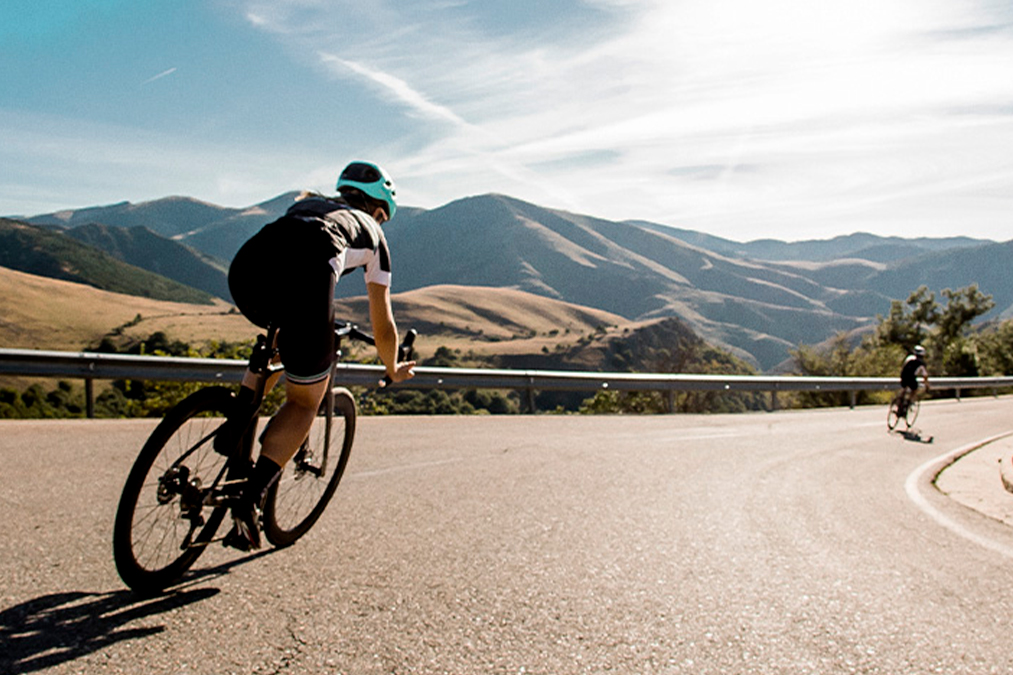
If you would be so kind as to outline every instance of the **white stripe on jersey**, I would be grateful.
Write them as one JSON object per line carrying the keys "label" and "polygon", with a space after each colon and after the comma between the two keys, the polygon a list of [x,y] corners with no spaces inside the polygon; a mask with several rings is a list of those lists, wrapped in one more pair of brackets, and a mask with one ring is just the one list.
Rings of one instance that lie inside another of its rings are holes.
{"label": "white stripe on jersey", "polygon": [[389,287],[391,283],[391,272],[381,269],[380,257],[378,251],[370,249],[345,249],[329,262],[339,278],[346,269],[353,269],[357,267],[364,267],[365,279],[366,283],[375,283]]}

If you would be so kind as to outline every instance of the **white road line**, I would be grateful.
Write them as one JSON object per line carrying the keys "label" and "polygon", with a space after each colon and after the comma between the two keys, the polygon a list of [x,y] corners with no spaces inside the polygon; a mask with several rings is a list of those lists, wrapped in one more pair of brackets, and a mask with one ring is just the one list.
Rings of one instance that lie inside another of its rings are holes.
{"label": "white road line", "polygon": [[[981,447],[1011,435],[1010,431],[962,447],[930,460],[921,465],[910,474],[905,483],[905,491],[913,503],[939,524],[960,536],[983,547],[1013,559],[1013,547],[1007,546],[970,530],[947,516],[930,504],[920,490],[920,486],[926,482],[931,483],[940,472],[959,458]],[[924,476],[931,472],[932,476],[926,481]]]}

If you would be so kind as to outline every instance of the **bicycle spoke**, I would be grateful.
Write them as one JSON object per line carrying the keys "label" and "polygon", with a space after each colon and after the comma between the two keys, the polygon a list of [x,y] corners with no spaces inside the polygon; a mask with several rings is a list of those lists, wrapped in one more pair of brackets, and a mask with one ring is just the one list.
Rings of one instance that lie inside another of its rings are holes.
{"label": "bicycle spoke", "polygon": [[226,458],[215,452],[210,441],[225,415],[231,408],[232,393],[220,386],[197,391],[171,411],[152,434],[135,463],[123,492],[114,529],[114,554],[121,577],[135,590],[147,591],[162,588],[184,572],[204,549],[203,542],[211,539],[224,515],[224,508],[205,506],[206,497],[225,475]]}
{"label": "bicycle spoke", "polygon": [[324,511],[336,488],[349,456],[354,435],[355,409],[351,395],[342,389],[336,389],[328,396],[333,414],[329,416],[326,405],[313,423],[306,444],[284,469],[281,477],[269,492],[264,511],[264,527],[268,540],[278,546],[290,545],[309,530]]}

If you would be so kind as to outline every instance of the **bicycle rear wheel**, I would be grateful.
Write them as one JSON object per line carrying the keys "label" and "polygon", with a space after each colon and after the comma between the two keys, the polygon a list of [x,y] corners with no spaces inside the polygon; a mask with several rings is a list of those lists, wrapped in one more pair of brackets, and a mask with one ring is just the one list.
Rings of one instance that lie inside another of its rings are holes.
{"label": "bicycle rear wheel", "polygon": [[893,398],[889,406],[887,421],[888,429],[889,431],[893,431],[896,427],[900,419],[900,417],[898,413],[903,394],[899,392]]}
{"label": "bicycle rear wheel", "polygon": [[233,407],[234,395],[224,387],[208,387],[195,392],[169,411],[148,439],[137,458],[126,481],[117,510],[113,535],[113,551],[117,570],[125,583],[139,593],[157,592],[177,580],[201,555],[222,521],[227,507],[206,507],[203,502],[210,485],[226,470],[227,459],[213,449],[213,435]]}
{"label": "bicycle rear wheel", "polygon": [[292,544],[307,532],[320,517],[332,497],[346,467],[354,439],[356,415],[354,401],[349,391],[336,386],[327,396],[312,426],[307,440],[286,465],[280,477],[268,492],[263,511],[263,525],[266,538],[276,547],[284,547]]}

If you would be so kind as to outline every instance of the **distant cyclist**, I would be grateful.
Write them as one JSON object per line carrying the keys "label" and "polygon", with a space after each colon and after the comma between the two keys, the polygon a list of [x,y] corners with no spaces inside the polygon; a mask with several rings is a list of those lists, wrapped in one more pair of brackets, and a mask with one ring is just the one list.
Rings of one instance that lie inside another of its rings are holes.
{"label": "distant cyclist", "polygon": [[920,399],[929,388],[929,381],[927,368],[924,359],[926,351],[922,346],[918,344],[906,358],[902,366],[900,378],[901,387],[904,393],[903,409],[900,414],[906,414],[907,407],[912,403]]}
{"label": "distant cyclist", "polygon": [[[351,162],[337,180],[337,197],[306,193],[280,219],[265,226],[239,249],[229,269],[229,286],[237,306],[248,319],[263,328],[272,322],[279,327],[278,345],[286,376],[286,401],[272,419],[261,438],[261,453],[238,504],[233,509],[235,528],[226,541],[240,548],[259,548],[258,514],[268,489],[279,476],[281,470],[304,441],[329,385],[330,370],[335,359],[333,298],[336,280],[356,268],[364,268],[370,315],[377,351],[392,382],[400,382],[413,376],[414,361],[398,362],[398,337],[390,300],[391,264],[386,241],[381,224],[393,218],[396,208],[394,183],[382,168],[369,162]],[[240,402],[253,398],[248,383],[253,379],[249,372],[239,395]],[[232,433],[222,434],[226,450]]]}

